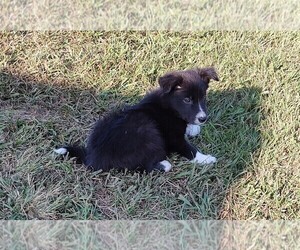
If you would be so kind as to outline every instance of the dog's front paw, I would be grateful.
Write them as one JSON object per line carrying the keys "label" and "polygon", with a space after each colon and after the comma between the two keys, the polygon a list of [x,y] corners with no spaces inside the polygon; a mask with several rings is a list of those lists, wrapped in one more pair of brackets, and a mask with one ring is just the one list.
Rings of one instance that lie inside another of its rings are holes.
{"label": "dog's front paw", "polygon": [[207,155],[207,157],[203,162],[202,164],[209,165],[216,163],[217,161],[216,157],[209,155]]}
{"label": "dog's front paw", "polygon": [[217,162],[217,160],[214,156],[201,154],[200,152],[197,152],[196,157],[192,160],[191,161],[192,163],[196,163],[202,165],[209,165],[213,164]]}
{"label": "dog's front paw", "polygon": [[186,130],[186,135],[189,136],[193,137],[199,134],[201,130],[200,126],[198,125],[188,124]]}

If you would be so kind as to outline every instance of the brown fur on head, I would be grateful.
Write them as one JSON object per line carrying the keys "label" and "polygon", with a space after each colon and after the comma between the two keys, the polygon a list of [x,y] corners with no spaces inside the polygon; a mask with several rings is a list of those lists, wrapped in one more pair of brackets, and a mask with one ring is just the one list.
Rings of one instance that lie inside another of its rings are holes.
{"label": "brown fur on head", "polygon": [[217,73],[214,67],[207,67],[205,68],[197,68],[198,73],[202,79],[208,82],[212,79],[216,81],[219,81],[219,78]]}
{"label": "brown fur on head", "polygon": [[208,84],[211,80],[219,81],[219,78],[217,73],[214,67],[207,67],[205,68],[197,68],[189,70],[176,71],[170,72],[161,77],[159,77],[159,83],[160,87],[164,90],[164,93],[169,93],[172,89],[185,83],[192,82],[197,82],[201,80]]}

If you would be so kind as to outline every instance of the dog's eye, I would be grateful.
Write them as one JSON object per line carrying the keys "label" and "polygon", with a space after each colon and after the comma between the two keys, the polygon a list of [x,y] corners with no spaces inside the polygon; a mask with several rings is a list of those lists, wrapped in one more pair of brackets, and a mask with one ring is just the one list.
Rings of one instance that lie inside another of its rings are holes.
{"label": "dog's eye", "polygon": [[187,104],[191,104],[192,103],[192,99],[188,97],[187,97],[183,99],[183,102]]}

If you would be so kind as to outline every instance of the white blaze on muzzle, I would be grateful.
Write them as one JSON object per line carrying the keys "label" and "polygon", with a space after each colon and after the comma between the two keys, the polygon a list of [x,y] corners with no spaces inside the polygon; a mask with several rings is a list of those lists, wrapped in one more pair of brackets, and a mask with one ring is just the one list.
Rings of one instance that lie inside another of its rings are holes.
{"label": "white blaze on muzzle", "polygon": [[195,122],[195,124],[200,124],[205,122],[207,118],[207,115],[203,110],[199,104],[199,111],[196,115]]}

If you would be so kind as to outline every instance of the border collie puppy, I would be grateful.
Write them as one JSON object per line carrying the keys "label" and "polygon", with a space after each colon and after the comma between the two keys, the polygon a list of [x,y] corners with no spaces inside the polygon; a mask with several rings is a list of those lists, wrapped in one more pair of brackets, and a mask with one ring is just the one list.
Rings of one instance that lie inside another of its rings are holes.
{"label": "border collie puppy", "polygon": [[94,170],[100,170],[107,171],[113,168],[134,170],[138,169],[149,172],[155,169],[167,172],[172,168],[171,163],[166,158],[172,153],[177,153],[194,163],[202,164],[212,164],[216,162],[216,158],[210,155],[205,155],[199,152],[196,147],[190,144],[185,138],[185,134],[193,136],[200,132],[200,124],[204,123],[207,119],[206,96],[206,92],[211,79],[219,81],[218,76],[214,68],[197,68],[189,70],[170,72],[159,78],[159,88],[148,94],[137,104],[115,113],[110,114],[97,122],[90,136],[86,147],[66,146],[56,149],[55,152],[62,155],[68,154],[71,157],[76,157],[79,162],[83,163],[88,167]]}

